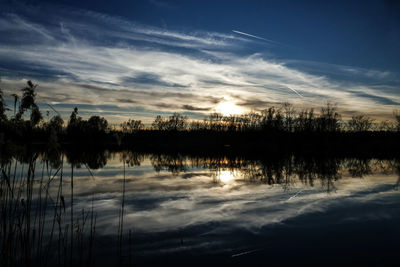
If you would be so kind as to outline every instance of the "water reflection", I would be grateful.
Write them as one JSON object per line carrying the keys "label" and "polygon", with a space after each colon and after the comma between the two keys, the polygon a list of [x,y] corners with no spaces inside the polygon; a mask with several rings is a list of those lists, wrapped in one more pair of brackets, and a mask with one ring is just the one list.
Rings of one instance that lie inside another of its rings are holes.
{"label": "water reflection", "polygon": [[217,175],[218,179],[223,183],[229,183],[235,180],[236,175],[235,172],[228,170],[220,170]]}
{"label": "water reflection", "polygon": [[[195,257],[210,255],[212,260],[228,265],[245,255],[275,260],[268,251],[277,255],[289,245],[285,240],[290,239],[310,249],[307,239],[316,240],[321,233],[329,237],[339,234],[331,229],[345,229],[362,226],[375,231],[376,223],[392,229],[391,236],[400,237],[397,230],[391,227],[399,222],[400,206],[398,187],[400,178],[400,161],[396,159],[307,157],[296,156],[255,158],[229,155],[200,156],[176,154],[145,154],[132,151],[114,152],[109,151],[50,153],[26,152],[3,159],[1,167],[2,175],[1,185],[2,211],[8,213],[14,199],[19,201],[14,207],[24,215],[24,224],[17,224],[18,212],[2,220],[2,226],[11,222],[25,231],[32,242],[29,254],[33,258],[47,256],[49,263],[62,264],[85,262],[96,265],[129,265],[130,259],[140,265],[157,262],[156,258],[182,264]],[[81,246],[89,246],[96,257],[78,254]],[[27,204],[31,215],[31,229],[27,229]],[[57,248],[54,255],[46,255],[48,246]],[[383,233],[379,242],[387,241],[388,235]],[[346,240],[350,243],[355,236],[350,232]],[[3,242],[2,253],[8,253]],[[13,248],[19,248],[19,243],[13,243]],[[24,258],[25,253],[13,256]],[[7,236],[8,232],[3,230],[2,237]],[[37,241],[38,231],[43,233]],[[331,245],[320,240],[325,247]],[[398,245],[393,245],[389,249],[397,249]],[[53,241],[48,241],[53,231]],[[298,256],[297,250],[289,251]]]}

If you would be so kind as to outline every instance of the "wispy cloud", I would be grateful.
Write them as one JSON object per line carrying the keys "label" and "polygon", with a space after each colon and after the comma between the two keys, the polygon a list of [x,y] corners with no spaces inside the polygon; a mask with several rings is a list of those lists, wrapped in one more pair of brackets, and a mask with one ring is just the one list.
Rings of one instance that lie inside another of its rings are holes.
{"label": "wispy cloud", "polygon": [[[225,33],[197,31],[193,32],[181,32],[142,25],[111,16],[88,11],[68,9],[56,10],[47,18],[39,22],[34,20],[35,8],[12,13],[4,13],[0,21],[0,32],[9,38],[0,40],[0,68],[2,79],[2,86],[8,96],[24,85],[23,79],[31,79],[39,83],[38,98],[49,103],[63,103],[73,105],[89,105],[95,110],[96,105],[114,106],[114,119],[138,116],[149,121],[157,114],[177,111],[199,116],[212,112],[221,99],[228,99],[249,111],[266,109],[266,103],[291,102],[300,107],[317,107],[327,101],[335,102],[344,110],[356,110],[380,117],[390,116],[395,105],[400,103],[395,75],[387,71],[367,70],[355,67],[337,66],[331,68],[327,65],[271,59],[262,54],[245,54],[245,48],[252,44],[252,40]],[[352,76],[351,80],[343,78],[343,72]]]}
{"label": "wispy cloud", "polygon": [[[127,168],[126,173],[126,204],[126,224],[133,226],[136,232],[145,233],[159,231],[172,231],[189,227],[199,227],[196,229],[207,229],[207,225],[214,223],[223,224],[230,229],[239,228],[255,232],[265,227],[279,223],[284,223],[296,220],[299,216],[303,219],[310,216],[310,223],[314,223],[311,217],[317,213],[326,215],[325,222],[330,223],[333,218],[336,224],[351,220],[358,221],[379,219],[385,216],[391,216],[395,215],[395,210],[384,213],[375,207],[377,203],[385,203],[393,207],[397,207],[398,199],[398,191],[393,190],[393,185],[399,177],[393,174],[388,175],[372,174],[361,179],[343,177],[334,183],[338,191],[331,194],[327,193],[323,181],[317,182],[312,186],[303,183],[296,177],[290,177],[294,183],[288,191],[278,185],[273,186],[262,183],[254,183],[239,176],[228,183],[219,184],[213,181],[213,171],[188,167],[186,172],[173,176],[169,172],[163,171],[156,174],[147,157],[140,167]],[[75,175],[79,176],[76,197],[85,209],[85,204],[90,206],[93,192],[96,194],[95,207],[102,210],[100,223],[98,227],[102,229],[101,234],[109,234],[108,230],[113,231],[111,225],[117,224],[117,220],[114,214],[118,209],[122,183],[121,164],[115,156],[109,161],[106,167],[93,171],[94,175],[102,178],[93,181],[85,169]],[[359,208],[369,204],[372,208],[368,212]],[[183,164],[190,167],[190,161],[183,160]],[[337,214],[337,209],[351,211]],[[214,231],[223,231],[218,227],[212,227]]]}

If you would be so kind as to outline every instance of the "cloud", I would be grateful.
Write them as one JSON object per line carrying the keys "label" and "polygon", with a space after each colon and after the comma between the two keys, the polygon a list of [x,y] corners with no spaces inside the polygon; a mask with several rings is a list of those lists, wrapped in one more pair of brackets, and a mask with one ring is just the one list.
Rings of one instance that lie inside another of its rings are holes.
{"label": "cloud", "polygon": [[388,105],[399,106],[400,104],[400,98],[398,97],[393,97],[392,99],[386,96],[386,97],[381,96],[374,94],[370,94],[366,92],[358,91],[351,91],[354,95],[365,98],[370,99],[378,104],[383,105]]}
{"label": "cloud", "polygon": [[[398,177],[394,174],[384,175],[375,172],[361,179],[352,178],[345,169],[342,173],[343,177],[335,182],[336,191],[328,194],[322,180],[317,180],[314,186],[307,185],[296,176],[289,177],[293,183],[289,188],[261,183],[255,183],[240,174],[242,170],[235,170],[238,174],[236,178],[226,183],[215,182],[215,171],[205,168],[198,168],[197,164],[202,166],[201,160],[196,159],[192,162],[186,158],[181,159],[187,170],[177,176],[165,171],[155,173],[150,158],[145,156],[140,166],[126,169],[126,187],[125,204],[126,212],[125,223],[133,228],[138,233],[165,232],[194,227],[216,231],[221,233],[222,229],[215,226],[224,225],[231,230],[236,228],[245,229],[254,233],[265,227],[276,224],[293,222],[298,218],[304,219],[308,216],[310,224],[317,223],[312,218],[318,212],[323,222],[339,224],[349,220],[360,221],[387,218],[387,216],[398,216],[398,192],[392,189]],[[91,178],[86,169],[77,169],[76,174],[78,178],[74,197],[79,208],[90,208],[92,195],[95,194],[95,210],[101,210],[98,228],[102,229],[101,235],[115,233],[118,217],[114,215],[119,209],[121,197],[122,169],[118,154],[111,154],[107,165],[103,169],[93,170],[95,181]],[[381,202],[390,207],[384,212],[377,208]],[[67,166],[65,175],[67,184],[69,175]],[[211,225],[211,229],[205,226]]]}
{"label": "cloud", "polygon": [[129,86],[136,86],[140,85],[145,86],[149,85],[151,87],[157,86],[168,87],[187,87],[187,86],[180,84],[172,83],[165,81],[162,80],[162,77],[154,73],[136,73],[134,77],[130,77],[122,78],[122,84]]}
{"label": "cloud", "polygon": [[184,105],[183,104],[182,109],[193,111],[209,111],[212,109],[208,108],[203,108],[197,107],[190,105]]}
{"label": "cloud", "polygon": [[89,105],[94,113],[100,105],[114,106],[114,120],[128,116],[150,121],[157,114],[166,114],[174,112],[187,112],[199,116],[206,114],[222,100],[231,101],[245,107],[247,111],[265,109],[267,104],[288,101],[299,107],[317,107],[328,101],[336,103],[344,113],[348,110],[370,113],[372,106],[374,116],[385,118],[392,115],[393,106],[399,104],[397,76],[387,71],[367,70],[359,68],[297,61],[273,60],[262,54],[247,54],[245,48],[252,45],[251,40],[224,33],[195,31],[191,32],[181,32],[142,25],[114,17],[89,11],[70,9],[53,10],[40,21],[34,19],[38,11],[33,8],[21,8],[13,13],[4,13],[0,21],[0,30],[5,37],[0,42],[0,67],[2,79],[2,87],[8,96],[24,85],[27,78],[39,83],[37,100],[49,103],[55,102],[76,105]]}
{"label": "cloud", "polygon": [[253,99],[249,98],[247,99],[241,100],[241,102],[238,102],[237,105],[247,107],[253,108],[254,107],[265,107],[265,108],[276,105],[277,103],[262,100],[258,99]]}

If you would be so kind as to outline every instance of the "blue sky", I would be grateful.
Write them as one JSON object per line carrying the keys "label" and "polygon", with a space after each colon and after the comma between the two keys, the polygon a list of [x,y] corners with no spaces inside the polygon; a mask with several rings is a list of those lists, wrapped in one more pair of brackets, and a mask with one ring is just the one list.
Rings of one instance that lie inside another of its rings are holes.
{"label": "blue sky", "polygon": [[132,1],[9,1],[1,1],[0,35],[0,86],[5,92],[6,98],[29,79],[38,84],[38,101],[51,104],[67,118],[73,107],[78,106],[84,116],[101,114],[115,123],[132,117],[150,121],[158,114],[165,115],[177,111],[198,119],[215,110],[221,102],[231,102],[247,111],[258,111],[287,100],[299,108],[320,106],[328,101],[336,103],[346,117],[359,113],[365,113],[375,118],[390,118],[392,111],[400,106],[400,3],[396,1],[171,1],[152,0]]}

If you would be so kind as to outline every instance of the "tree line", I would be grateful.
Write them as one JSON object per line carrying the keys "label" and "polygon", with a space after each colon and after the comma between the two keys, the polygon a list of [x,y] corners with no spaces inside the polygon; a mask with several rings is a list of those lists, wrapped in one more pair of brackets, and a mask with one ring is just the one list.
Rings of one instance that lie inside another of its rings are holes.
{"label": "tree line", "polygon": [[280,107],[270,107],[258,113],[254,112],[240,115],[233,115],[227,116],[217,113],[213,113],[202,120],[189,120],[187,117],[177,113],[165,118],[157,116],[151,126],[146,128],[141,121],[134,120],[130,120],[121,124],[122,131],[130,133],[145,129],[150,129],[162,131],[215,131],[219,132],[236,131],[242,132],[249,131],[290,132],[290,133],[301,132],[355,132],[378,131],[400,131],[400,116],[396,112],[394,116],[397,122],[392,122],[387,120],[377,123],[371,118],[365,115],[354,115],[349,121],[343,121],[335,105],[329,103],[324,107],[317,114],[313,108],[309,109],[305,109],[297,112],[291,104],[287,103],[283,103]]}
{"label": "tree line", "polygon": [[[86,120],[79,116],[79,111],[77,107],[74,108],[67,122],[64,121],[58,112],[49,105],[58,114],[45,120],[36,101],[36,91],[37,85],[29,81],[21,91],[21,96],[13,94],[14,101],[13,110],[6,106],[3,93],[0,88],[0,144],[10,140],[20,143],[43,140],[55,146],[60,143],[73,143],[88,139],[92,142],[102,142],[121,143],[128,136],[133,136],[151,132],[164,133],[168,134],[180,132],[188,132],[206,135],[212,133],[228,133],[289,134],[311,134],[379,132],[400,132],[400,112],[394,112],[394,121],[387,121],[377,122],[365,115],[354,115],[350,120],[344,121],[336,106],[329,102],[317,112],[312,108],[304,109],[297,111],[294,106],[288,103],[284,103],[276,107],[269,107],[260,112],[251,112],[246,114],[225,116],[218,113],[213,113],[201,120],[191,120],[186,116],[178,113],[174,113],[168,117],[156,116],[151,125],[146,125],[140,120],[130,119],[117,126],[110,126],[106,118],[95,115]],[[7,112],[14,112],[9,118]]]}

